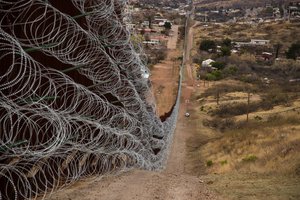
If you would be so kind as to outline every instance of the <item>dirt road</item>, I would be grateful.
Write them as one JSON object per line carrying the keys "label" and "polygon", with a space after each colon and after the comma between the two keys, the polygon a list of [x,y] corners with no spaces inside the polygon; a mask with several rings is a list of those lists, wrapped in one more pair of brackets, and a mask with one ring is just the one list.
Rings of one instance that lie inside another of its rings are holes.
{"label": "dirt road", "polygon": [[173,25],[172,27],[171,34],[172,34],[169,40],[168,39],[167,48],[171,50],[172,50],[176,49],[177,45],[178,38],[178,34],[179,26],[177,25]]}
{"label": "dirt road", "polygon": [[[188,154],[186,146],[186,141],[193,135],[193,128],[188,124],[188,119],[183,116],[188,108],[187,101],[182,101],[180,108],[180,113],[169,158],[167,164],[166,169],[158,172],[144,171],[137,170],[117,176],[104,178],[98,181],[87,181],[79,182],[69,188],[59,192],[52,196],[50,200],[102,200],[199,200],[218,199],[218,197],[207,189],[206,184],[199,177],[192,175],[188,172]],[[170,84],[170,80],[176,82],[177,75],[173,70],[179,66],[172,64],[172,60],[178,56],[174,50],[169,53],[168,59],[165,62],[154,67],[152,72],[154,88],[155,92],[161,85],[164,90],[160,91],[160,96],[156,98],[164,98],[167,103],[159,103],[158,108],[160,115],[169,109],[174,101],[174,95],[167,95],[167,93],[171,94],[170,89],[178,87],[174,84]],[[192,77],[192,73],[188,73],[189,77],[183,86],[182,98],[186,100],[190,98],[193,90],[191,83]],[[169,49],[173,49],[176,44],[177,36],[173,36],[169,45]],[[174,28],[174,33],[178,33],[178,26]],[[189,51],[191,47],[189,44],[186,50]],[[192,32],[190,32],[189,37],[192,38]],[[188,43],[193,44],[190,40]]]}
{"label": "dirt road", "polygon": [[[193,127],[189,127],[189,124],[184,116],[184,112],[186,111],[186,103],[182,102],[180,110],[180,114],[174,138],[173,145],[171,149],[171,153],[168,160],[166,170],[156,172],[144,171],[132,171],[119,176],[102,178],[104,179],[97,181],[86,181],[78,183],[71,187],[57,193],[50,198],[52,200],[60,200],[64,199],[69,200],[150,200],[199,200],[218,199],[215,195],[208,190],[205,183],[201,180],[201,177],[191,175],[186,171],[188,156],[186,146],[186,142],[191,136]],[[184,98],[188,98],[191,93],[191,87],[184,86],[183,91]]]}

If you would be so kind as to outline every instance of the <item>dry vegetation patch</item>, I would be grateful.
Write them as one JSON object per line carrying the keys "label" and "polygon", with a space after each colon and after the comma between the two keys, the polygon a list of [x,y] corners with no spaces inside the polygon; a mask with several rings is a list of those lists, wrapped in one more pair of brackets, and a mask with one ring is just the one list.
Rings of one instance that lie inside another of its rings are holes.
{"label": "dry vegetation patch", "polygon": [[[228,199],[262,199],[266,197],[269,199],[298,199],[300,195],[300,146],[300,99],[296,92],[289,92],[296,90],[294,85],[275,84],[262,89],[257,83],[251,84],[234,80],[223,80],[217,82],[199,93],[194,95],[193,100],[195,103],[193,114],[195,119],[190,122],[192,126],[196,129],[194,137],[189,140],[187,144],[189,152],[190,161],[194,167],[190,167],[190,172],[195,174],[204,176],[205,181],[214,189]],[[248,93],[245,91],[252,91],[252,99],[249,109],[247,109],[247,99]],[[217,105],[216,94],[220,93],[219,105]],[[246,121],[246,113],[250,111],[249,122]],[[255,181],[259,183],[259,187],[254,186]],[[278,191],[273,189],[278,186]],[[279,179],[274,177],[282,177]]]}
{"label": "dry vegetation patch", "polygon": [[201,40],[209,39],[212,40],[221,40],[225,38],[229,38],[235,41],[250,41],[250,39],[267,39],[271,41],[271,43],[275,44],[279,43],[283,45],[281,50],[282,52],[286,51],[291,44],[295,42],[295,38],[300,38],[300,23],[276,22],[271,22],[269,23],[263,23],[255,25],[234,23],[236,24],[209,24],[209,27],[199,25],[195,30],[195,42],[199,45]]}

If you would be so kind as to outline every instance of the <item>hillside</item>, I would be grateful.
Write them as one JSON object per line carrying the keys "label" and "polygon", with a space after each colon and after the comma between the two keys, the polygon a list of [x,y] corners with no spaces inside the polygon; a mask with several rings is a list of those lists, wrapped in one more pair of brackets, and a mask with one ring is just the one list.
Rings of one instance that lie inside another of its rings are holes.
{"label": "hillside", "polygon": [[242,7],[247,8],[252,7],[263,6],[267,4],[279,4],[292,2],[292,0],[254,0],[250,1],[238,0],[194,0],[195,4],[202,7],[212,8],[215,7]]}

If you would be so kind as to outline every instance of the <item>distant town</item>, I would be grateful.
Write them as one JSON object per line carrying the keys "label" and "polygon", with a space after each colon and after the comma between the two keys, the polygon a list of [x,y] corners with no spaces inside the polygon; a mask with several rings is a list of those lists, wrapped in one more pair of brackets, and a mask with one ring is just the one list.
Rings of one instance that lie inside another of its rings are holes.
{"label": "distant town", "polygon": [[[131,0],[126,10],[130,19],[125,18],[127,29],[131,31],[134,43],[139,43],[143,45],[145,52],[148,57],[148,63],[150,67],[157,63],[165,58],[168,41],[170,37],[174,34],[173,25],[179,25],[178,34],[183,38],[184,32],[183,22],[191,7],[186,1],[143,1]],[[297,25],[300,21],[300,2],[283,3],[266,4],[258,7],[249,7],[235,6],[226,8],[222,7],[208,8],[194,3],[193,13],[194,11],[193,19],[202,27],[208,29],[214,26],[234,26],[255,27],[288,23]],[[243,52],[248,51],[254,54],[258,60],[265,61],[278,61],[287,56],[283,55],[288,47],[282,48],[284,41],[272,41],[267,35],[248,37],[241,36],[241,37],[230,38],[232,44],[230,48],[231,53],[236,54]],[[220,53],[222,45],[217,43],[214,48],[207,49],[207,53]]]}

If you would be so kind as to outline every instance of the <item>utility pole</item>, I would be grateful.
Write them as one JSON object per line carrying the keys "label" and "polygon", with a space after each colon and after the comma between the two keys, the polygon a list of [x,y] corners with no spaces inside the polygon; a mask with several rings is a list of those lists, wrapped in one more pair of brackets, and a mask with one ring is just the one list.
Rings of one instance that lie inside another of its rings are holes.
{"label": "utility pole", "polygon": [[249,110],[250,104],[250,91],[248,91],[247,104],[247,120],[246,120],[248,123],[249,119],[249,112],[250,108]]}
{"label": "utility pole", "polygon": [[208,17],[207,13],[209,12],[205,11],[205,15],[203,16],[205,16],[205,20],[203,21],[207,22],[207,15]]}
{"label": "utility pole", "polygon": [[280,49],[282,46],[282,44],[278,43],[275,45],[275,54],[276,52],[275,58],[278,58]]}

